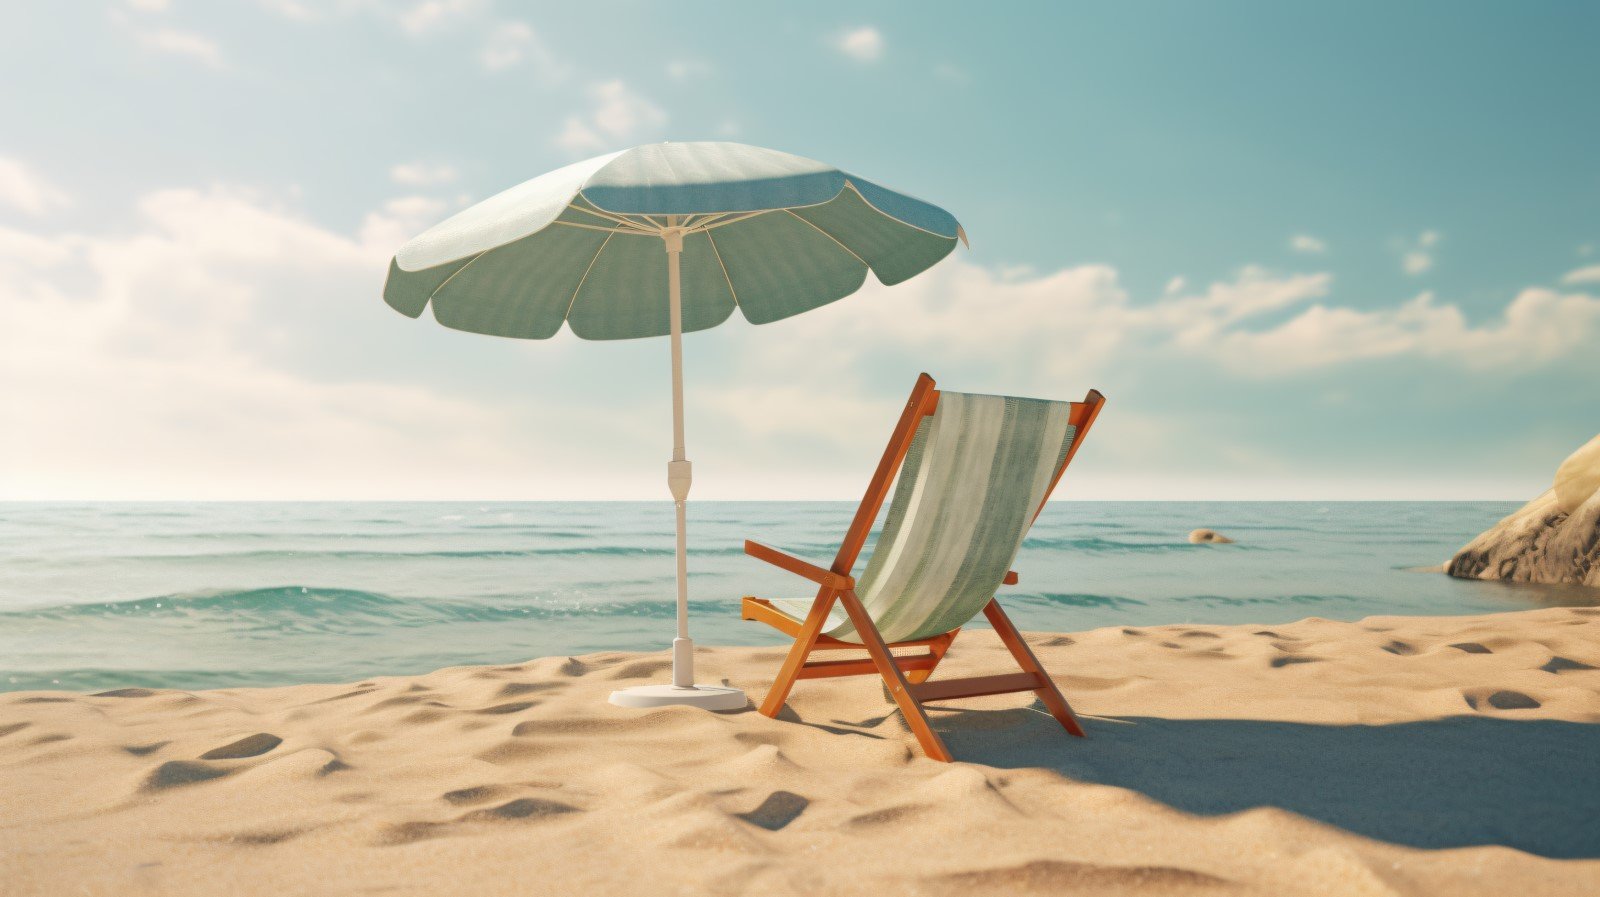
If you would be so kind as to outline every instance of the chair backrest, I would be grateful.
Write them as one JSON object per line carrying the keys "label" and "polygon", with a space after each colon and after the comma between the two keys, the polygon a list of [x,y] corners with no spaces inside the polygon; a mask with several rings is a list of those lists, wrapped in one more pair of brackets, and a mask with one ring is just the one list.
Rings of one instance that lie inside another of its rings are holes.
{"label": "chair backrest", "polygon": [[[934,411],[914,414],[910,405],[895,438],[905,440],[899,476],[883,530],[855,589],[886,642],[910,641],[942,634],[968,623],[994,596],[1016,557],[1026,533],[1070,459],[1078,439],[1100,408],[1098,392],[1082,403],[932,391],[932,379],[917,384]],[[899,451],[893,441],[873,485],[880,491],[875,504],[872,489],[861,509],[869,524],[881,504],[881,488]],[[854,629],[847,624],[829,634],[853,641]],[[916,428],[906,439],[907,423]]]}

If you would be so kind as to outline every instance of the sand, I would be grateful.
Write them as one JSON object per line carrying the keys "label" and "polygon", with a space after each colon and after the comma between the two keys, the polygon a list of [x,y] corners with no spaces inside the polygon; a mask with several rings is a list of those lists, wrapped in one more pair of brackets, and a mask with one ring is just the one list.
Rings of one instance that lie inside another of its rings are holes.
{"label": "sand", "polygon": [[[1600,610],[1561,608],[1475,617],[1318,620],[1270,626],[1168,626],[1029,637],[1085,720],[1088,739],[1071,739],[1026,696],[967,700],[933,716],[960,763],[924,759],[875,679],[800,682],[784,720],[674,708],[640,713],[607,705],[610,689],[664,678],[665,655],[608,653],[332,685],[189,691],[0,694],[0,894],[40,894],[1126,894],[1600,894],[1600,651]],[[724,677],[759,697],[782,656],[777,648],[703,650],[702,677]],[[959,638],[941,676],[1007,671],[1004,650],[987,630]]]}

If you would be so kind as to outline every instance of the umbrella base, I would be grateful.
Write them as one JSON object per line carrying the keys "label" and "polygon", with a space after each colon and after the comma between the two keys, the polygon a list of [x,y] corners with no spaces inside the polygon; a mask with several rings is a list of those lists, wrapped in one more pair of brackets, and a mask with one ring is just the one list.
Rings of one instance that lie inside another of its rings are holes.
{"label": "umbrella base", "polygon": [[741,690],[729,687],[704,685],[688,687],[681,687],[670,685],[648,685],[613,691],[609,702],[619,706],[635,708],[649,708],[676,705],[687,705],[709,710],[739,710],[748,707],[748,700]]}

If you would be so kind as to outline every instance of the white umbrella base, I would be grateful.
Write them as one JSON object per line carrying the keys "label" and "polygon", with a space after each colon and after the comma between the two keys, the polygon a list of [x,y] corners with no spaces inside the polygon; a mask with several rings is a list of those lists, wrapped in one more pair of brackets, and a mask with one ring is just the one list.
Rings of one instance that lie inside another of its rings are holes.
{"label": "white umbrella base", "polygon": [[635,708],[649,708],[676,705],[688,705],[710,710],[739,710],[748,706],[747,698],[741,689],[718,686],[700,686],[682,687],[671,685],[648,685],[613,691],[609,702],[619,706]]}

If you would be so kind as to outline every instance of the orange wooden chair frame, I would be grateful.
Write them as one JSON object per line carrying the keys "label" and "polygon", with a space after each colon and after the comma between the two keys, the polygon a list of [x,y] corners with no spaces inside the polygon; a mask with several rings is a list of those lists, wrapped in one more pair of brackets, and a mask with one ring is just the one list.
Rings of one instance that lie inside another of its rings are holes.
{"label": "orange wooden chair frame", "polygon": [[[885,644],[856,592],[851,572],[922,419],[935,412],[940,394],[933,379],[924,372],[918,379],[832,565],[826,569],[753,541],[745,541],[745,553],[815,582],[819,589],[805,620],[799,622],[775,608],[768,600],[746,595],[742,602],[742,618],[766,623],[796,639],[759,711],[776,718],[797,680],[879,673],[927,757],[947,763],[953,759],[944,743],[931,726],[923,704],[927,702],[1032,691],[1068,732],[1081,738],[1085,734],[1072,709],[996,600],[991,599],[982,611],[1023,672],[927,682],[948,651],[960,628],[928,639]],[[1072,402],[1069,421],[1077,430],[1067,455],[1034,515],[1035,520],[1081,445],[1105,400],[1097,390],[1091,390],[1082,402]],[[830,637],[822,633],[835,602],[841,602],[863,643],[855,644]],[[811,661],[813,651],[866,650],[868,658]],[[925,653],[897,657],[892,649],[926,649]],[[1003,578],[1006,585],[1019,580],[1014,570]]]}

